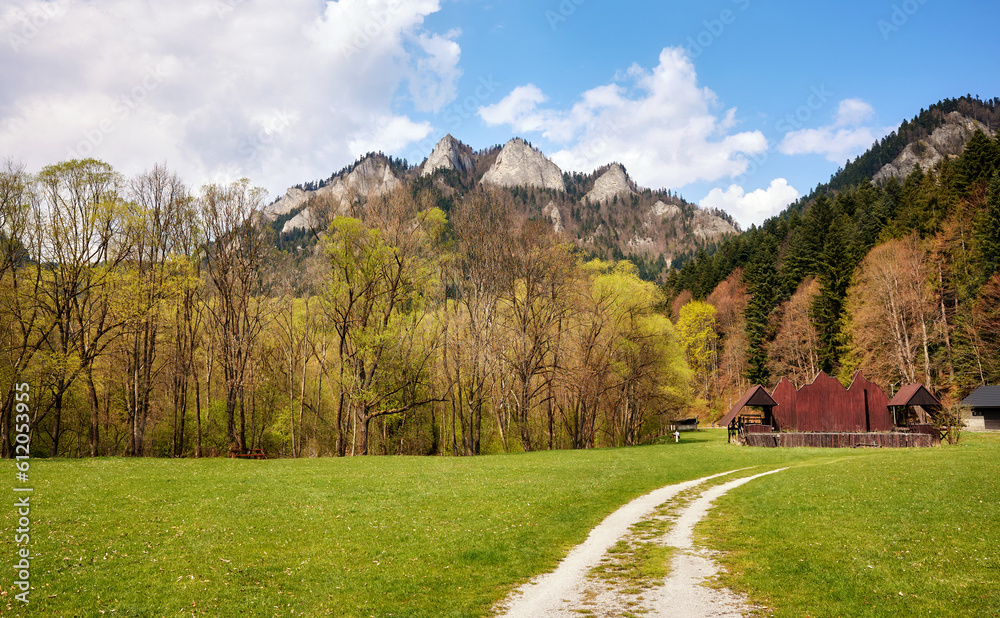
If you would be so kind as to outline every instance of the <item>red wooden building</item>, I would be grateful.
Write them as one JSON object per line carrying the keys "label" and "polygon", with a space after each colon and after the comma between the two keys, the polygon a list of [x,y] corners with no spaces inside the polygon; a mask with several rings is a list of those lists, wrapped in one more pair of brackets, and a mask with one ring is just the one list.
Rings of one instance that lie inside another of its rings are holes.
{"label": "red wooden building", "polygon": [[[784,445],[810,446],[924,446],[934,442],[934,432],[927,430],[926,417],[921,417],[912,434],[909,429],[900,427],[913,415],[895,410],[897,420],[894,420],[894,406],[901,406],[906,410],[918,405],[924,409],[942,405],[922,384],[905,387],[890,401],[880,387],[868,381],[859,370],[855,375],[850,387],[846,388],[837,380],[820,371],[812,383],[797,390],[787,379],[782,379],[770,394],[760,385],[753,386],[718,423],[729,428],[731,438],[749,444],[778,446],[782,444],[782,434],[812,434],[808,436],[785,437]],[[888,436],[891,432],[913,437]]]}

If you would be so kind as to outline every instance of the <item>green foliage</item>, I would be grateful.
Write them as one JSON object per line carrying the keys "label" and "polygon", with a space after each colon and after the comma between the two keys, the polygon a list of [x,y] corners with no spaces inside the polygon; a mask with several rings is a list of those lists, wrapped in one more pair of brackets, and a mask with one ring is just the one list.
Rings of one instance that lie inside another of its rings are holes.
{"label": "green foliage", "polygon": [[839,364],[840,342],[840,323],[844,308],[847,292],[855,265],[848,248],[847,230],[851,224],[843,214],[834,220],[827,235],[818,266],[818,279],[820,283],[820,292],[813,304],[812,315],[820,341],[819,357],[821,369],[832,375]]}
{"label": "green foliage", "polygon": [[1000,173],[994,172],[987,194],[985,209],[981,213],[976,222],[976,231],[982,268],[981,279],[985,283],[1000,267]]}
{"label": "green foliage", "polygon": [[705,302],[693,301],[682,307],[677,325],[677,332],[689,366],[693,372],[699,385],[699,393],[703,398],[707,396],[714,380],[717,363],[718,336],[716,332],[715,307]]}
{"label": "green foliage", "polygon": [[765,344],[770,336],[769,327],[771,314],[775,308],[781,295],[780,282],[775,264],[777,248],[773,240],[765,242],[744,272],[744,281],[750,296],[746,309],[746,331],[749,347],[748,371],[745,377],[753,384],[767,385],[769,380],[768,359]]}
{"label": "green foliage", "polygon": [[[773,309],[807,276],[816,275],[822,286],[811,315],[820,335],[822,368],[834,373],[843,369],[841,355],[851,352],[850,333],[844,333],[844,302],[855,268],[878,244],[915,233],[930,247],[928,271],[936,276],[927,282],[937,296],[934,330],[927,343],[936,386],[959,385],[967,391],[972,376],[983,381],[981,344],[969,314],[990,274],[998,271],[1000,215],[996,208],[1000,193],[992,179],[1000,168],[1000,141],[977,132],[960,158],[945,160],[927,172],[919,169],[901,182],[893,177],[879,186],[871,182],[872,175],[893,159],[907,143],[927,137],[954,110],[994,128],[1000,125],[1000,100],[983,101],[965,97],[936,104],[902,127],[823,186],[773,218],[735,238],[725,239],[715,251],[699,253],[694,260],[675,260],[680,270],[667,277],[666,291],[672,299],[688,289],[695,298],[703,298],[736,269],[741,267],[751,300],[746,310],[749,366],[747,377],[766,383],[766,343],[771,335],[768,321]],[[777,266],[779,277],[774,281],[771,266]],[[858,359],[853,355],[848,364],[854,366]],[[764,256],[770,256],[770,265],[763,263]],[[947,326],[948,335],[937,335]]]}

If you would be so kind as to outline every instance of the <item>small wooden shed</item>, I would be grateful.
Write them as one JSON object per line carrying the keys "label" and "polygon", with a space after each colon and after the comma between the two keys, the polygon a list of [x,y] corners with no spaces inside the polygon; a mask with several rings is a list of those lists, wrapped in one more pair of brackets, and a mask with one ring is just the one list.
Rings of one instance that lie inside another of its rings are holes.
{"label": "small wooden shed", "polygon": [[696,417],[693,418],[671,420],[669,424],[669,432],[673,433],[674,431],[683,432],[698,431],[699,419]]}
{"label": "small wooden shed", "polygon": [[[745,427],[752,428],[748,431],[771,431],[774,427],[774,407],[778,405],[762,385],[754,385],[744,395],[718,423],[719,426],[729,427],[730,441]],[[760,407],[762,411],[750,410],[743,410],[748,406]]]}
{"label": "small wooden shed", "polygon": [[961,405],[969,407],[973,416],[968,425],[969,429],[1000,431],[1000,386],[985,386],[979,388],[962,401]]}
{"label": "small wooden shed", "polygon": [[943,407],[940,401],[922,384],[905,385],[896,393],[888,403],[889,408],[903,409],[903,416],[897,415],[895,421],[897,425],[903,425],[908,420],[915,415],[915,420],[921,424],[927,424],[931,422],[929,415],[940,411]]}

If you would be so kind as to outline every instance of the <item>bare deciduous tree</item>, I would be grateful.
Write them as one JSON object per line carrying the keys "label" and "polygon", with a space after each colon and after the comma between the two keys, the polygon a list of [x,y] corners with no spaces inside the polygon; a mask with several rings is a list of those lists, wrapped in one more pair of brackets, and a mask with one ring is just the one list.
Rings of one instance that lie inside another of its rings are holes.
{"label": "bare deciduous tree", "polygon": [[37,299],[54,326],[49,339],[51,400],[40,415],[53,414],[50,432],[52,456],[59,454],[64,398],[69,389],[80,376],[86,378],[91,409],[90,452],[96,454],[99,436],[93,430],[97,427],[99,410],[93,375],[94,363],[121,332],[122,317],[113,311],[119,268],[131,252],[130,231],[120,195],[121,179],[108,164],[92,159],[68,162],[46,167],[38,176],[41,199],[33,225],[42,238],[38,244],[39,254],[36,259],[45,264]]}
{"label": "bare deciduous tree", "polygon": [[211,296],[207,305],[223,374],[226,397],[225,407],[230,448],[242,451],[246,449],[246,387],[252,352],[261,332],[270,318],[271,304],[267,296],[270,282],[265,280],[264,264],[273,247],[268,230],[261,222],[259,214],[266,193],[245,179],[223,186],[210,184],[204,188],[200,203],[207,247],[205,264]]}

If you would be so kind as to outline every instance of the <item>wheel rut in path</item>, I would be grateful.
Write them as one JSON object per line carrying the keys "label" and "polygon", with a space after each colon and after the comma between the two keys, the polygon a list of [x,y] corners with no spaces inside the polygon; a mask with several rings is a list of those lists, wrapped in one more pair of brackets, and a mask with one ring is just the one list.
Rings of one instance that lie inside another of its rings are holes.
{"label": "wheel rut in path", "polygon": [[708,550],[696,547],[693,541],[693,528],[709,511],[714,500],[736,487],[786,468],[740,478],[708,488],[678,513],[672,527],[658,542],[675,549],[667,578],[659,584],[636,595],[589,577],[590,570],[599,565],[611,547],[628,536],[631,526],[649,517],[660,506],[684,492],[710,480],[747,470],[743,468],[663,487],[630,502],[613,513],[592,530],[585,541],[571,550],[554,571],[536,578],[522,586],[496,607],[497,614],[509,618],[537,618],[563,616],[621,616],[626,613],[630,615],[695,618],[700,617],[741,617],[757,609],[729,590],[706,587],[703,583],[717,573],[718,567]]}

